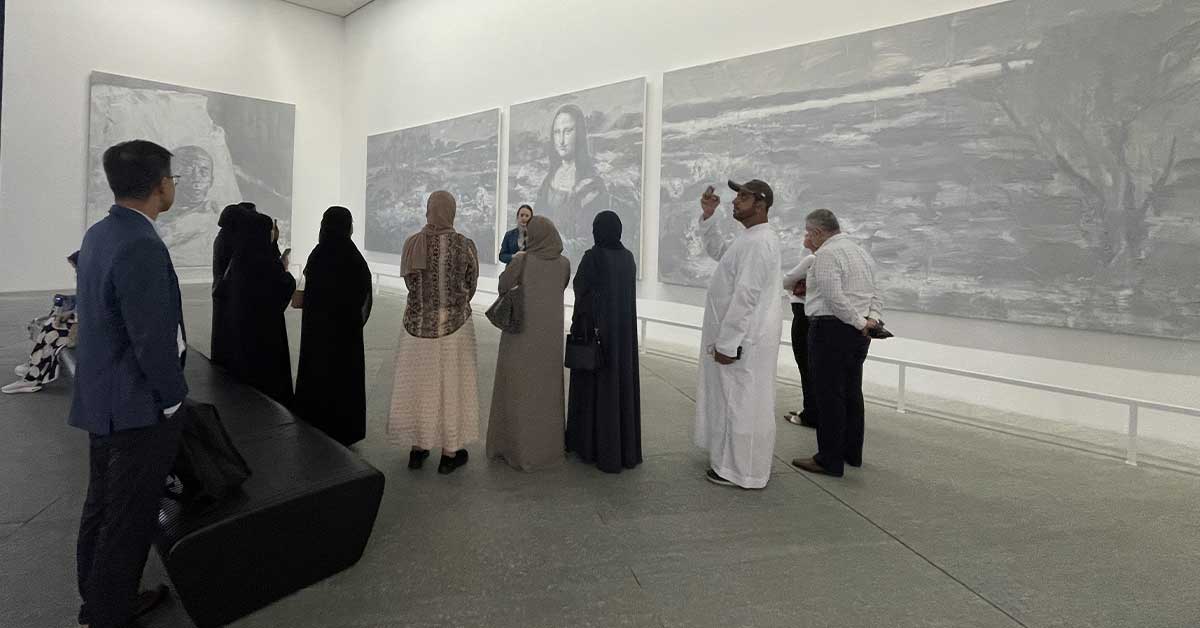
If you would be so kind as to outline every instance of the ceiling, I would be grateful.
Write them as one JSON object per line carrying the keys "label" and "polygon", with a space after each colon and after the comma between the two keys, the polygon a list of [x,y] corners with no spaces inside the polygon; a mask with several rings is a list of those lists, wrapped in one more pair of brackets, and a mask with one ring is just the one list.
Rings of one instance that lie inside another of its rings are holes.
{"label": "ceiling", "polygon": [[374,0],[285,0],[286,2],[310,8],[341,17],[345,17]]}

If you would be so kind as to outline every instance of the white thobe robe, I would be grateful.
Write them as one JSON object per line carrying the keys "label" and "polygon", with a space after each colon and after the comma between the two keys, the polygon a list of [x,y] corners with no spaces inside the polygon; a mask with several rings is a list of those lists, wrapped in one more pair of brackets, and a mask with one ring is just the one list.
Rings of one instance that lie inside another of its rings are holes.
{"label": "white thobe robe", "polygon": [[[711,218],[700,225],[706,251],[719,263],[710,280],[706,301],[702,336],[694,438],[697,446],[709,449],[711,469],[740,487],[754,489],[766,487],[771,473],[776,427],[775,417],[776,378],[783,312],[779,291],[782,282],[780,242],[774,229],[766,223],[745,230],[729,243],[723,241]],[[713,350],[735,357],[740,346],[742,358],[729,365],[721,365],[714,360]]]}

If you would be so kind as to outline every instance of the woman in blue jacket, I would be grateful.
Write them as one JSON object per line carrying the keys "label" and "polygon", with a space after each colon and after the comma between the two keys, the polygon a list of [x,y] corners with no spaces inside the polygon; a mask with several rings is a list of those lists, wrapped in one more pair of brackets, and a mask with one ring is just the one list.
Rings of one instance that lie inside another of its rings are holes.
{"label": "woman in blue jacket", "polygon": [[516,253],[525,249],[526,227],[533,215],[533,210],[530,205],[526,204],[520,206],[517,212],[517,227],[507,232],[503,239],[498,259],[504,264],[508,264]]}

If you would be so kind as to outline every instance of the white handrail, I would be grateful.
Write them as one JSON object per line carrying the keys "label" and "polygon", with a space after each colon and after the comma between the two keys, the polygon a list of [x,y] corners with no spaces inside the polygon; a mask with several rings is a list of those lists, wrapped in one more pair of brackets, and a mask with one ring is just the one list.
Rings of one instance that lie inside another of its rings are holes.
{"label": "white handrail", "polygon": [[[1126,463],[1133,466],[1138,465],[1138,428],[1140,409],[1154,410],[1200,418],[1200,408],[1196,408],[1124,396],[1098,392],[1016,378],[889,357],[868,355],[867,359],[874,362],[898,366],[898,379],[896,405],[896,411],[904,414],[907,410],[906,398],[907,370],[913,369],[956,376],[1054,393],[1123,405],[1128,408]],[[651,315],[639,314],[639,349],[644,353],[647,325],[651,323],[698,331],[702,331],[701,325]],[[380,276],[400,278],[397,274],[373,270],[376,285]],[[488,294],[498,294],[493,290],[480,288],[477,292]],[[791,341],[781,339],[781,344],[791,346]]]}

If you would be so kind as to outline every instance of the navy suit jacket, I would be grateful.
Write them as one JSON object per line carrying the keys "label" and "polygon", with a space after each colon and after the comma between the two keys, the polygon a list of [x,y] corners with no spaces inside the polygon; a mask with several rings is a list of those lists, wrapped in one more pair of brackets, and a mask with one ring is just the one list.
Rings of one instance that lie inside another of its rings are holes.
{"label": "navy suit jacket", "polygon": [[107,216],[87,231],[80,250],[77,273],[77,311],[79,323],[76,352],[77,364],[69,424],[97,435],[151,426],[162,420],[164,410],[182,402],[188,392],[178,342],[183,320],[178,281],[167,249],[149,220],[137,211],[114,205]]}
{"label": "navy suit jacket", "polygon": [[505,264],[509,264],[516,253],[520,251],[519,244],[519,238],[518,229],[515,228],[506,232],[503,238],[498,260]]}

